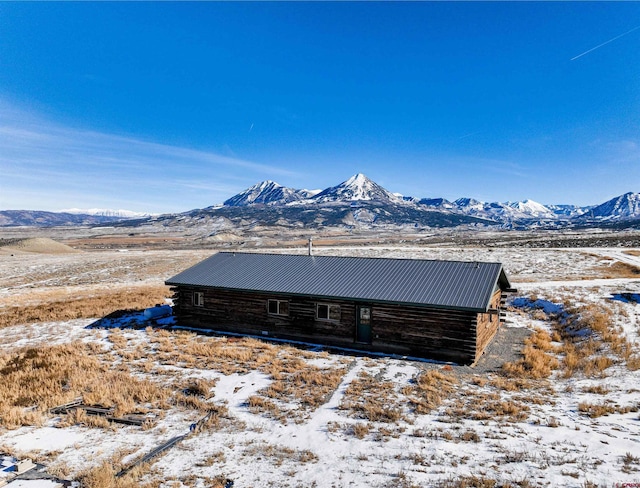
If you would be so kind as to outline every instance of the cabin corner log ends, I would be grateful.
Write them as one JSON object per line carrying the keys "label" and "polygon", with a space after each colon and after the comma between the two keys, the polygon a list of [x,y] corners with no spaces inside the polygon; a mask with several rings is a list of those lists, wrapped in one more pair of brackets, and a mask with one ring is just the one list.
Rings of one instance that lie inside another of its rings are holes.
{"label": "cabin corner log ends", "polygon": [[504,320],[503,308],[508,293],[513,291],[500,263],[288,255],[248,253],[218,253],[166,281],[174,293],[174,312],[180,325],[198,328],[308,342],[372,352],[390,353],[465,364],[476,363]]}

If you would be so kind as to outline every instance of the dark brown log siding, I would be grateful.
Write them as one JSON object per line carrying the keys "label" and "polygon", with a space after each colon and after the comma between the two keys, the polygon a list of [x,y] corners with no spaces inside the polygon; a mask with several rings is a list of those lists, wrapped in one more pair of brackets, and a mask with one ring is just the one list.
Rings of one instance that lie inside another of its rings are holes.
{"label": "dark brown log siding", "polygon": [[[262,335],[360,349],[451,361],[463,364],[473,363],[496,331],[486,326],[488,314],[391,304],[363,303],[372,307],[372,344],[355,344],[356,322],[356,303],[351,301],[276,296],[262,293],[228,290],[208,289],[196,289],[204,292],[204,307],[193,307],[192,296],[196,288],[176,287],[175,292],[175,311],[181,325],[215,329],[222,331]],[[340,305],[341,316],[340,321],[316,320],[316,303]],[[267,303],[269,299],[287,300],[289,304],[289,316],[283,316],[268,314]],[[476,323],[480,324],[482,339],[476,337]],[[497,322],[498,316],[492,318]]]}
{"label": "dark brown log siding", "polygon": [[373,345],[379,346],[389,352],[405,353],[421,357],[446,360],[467,364],[475,361],[475,340],[472,327],[475,317],[475,313],[453,310],[433,309],[411,306],[388,304],[372,304],[372,323]]}
{"label": "dark brown log siding", "polygon": [[481,356],[484,350],[496,333],[500,324],[500,314],[502,294],[502,290],[497,290],[492,297],[488,313],[480,313],[477,315],[476,336],[476,361]]}

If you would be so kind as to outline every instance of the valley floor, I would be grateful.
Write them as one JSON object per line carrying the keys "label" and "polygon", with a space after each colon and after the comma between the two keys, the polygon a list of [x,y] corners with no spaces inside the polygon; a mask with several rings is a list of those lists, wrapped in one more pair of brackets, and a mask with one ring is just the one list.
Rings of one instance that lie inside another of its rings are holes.
{"label": "valley floor", "polygon": [[[60,478],[85,480],[86,486],[210,487],[234,480],[234,487],[545,486],[599,487],[640,486],[640,258],[639,249],[595,248],[425,247],[411,244],[323,247],[314,250],[319,254],[501,261],[518,292],[511,300],[506,324],[475,368],[381,356],[359,356],[244,338],[198,335],[189,331],[147,327],[140,312],[112,314],[97,303],[114,294],[149,297],[150,302],[168,292],[162,285],[165,279],[209,255],[213,251],[99,251],[68,254],[0,253],[0,426],[0,452],[41,462]],[[81,415],[53,415],[45,410],[82,392],[87,403],[114,404],[116,415],[139,413],[150,419],[144,426],[124,426]],[[152,462],[114,481],[113,473],[176,436],[190,434]],[[81,307],[77,302],[96,302],[98,314]],[[307,252],[300,249],[260,249],[269,252]],[[64,377],[64,386],[50,385]],[[213,415],[193,428],[211,410]],[[71,307],[76,316],[64,316]],[[19,320],[28,311],[30,320]]]}

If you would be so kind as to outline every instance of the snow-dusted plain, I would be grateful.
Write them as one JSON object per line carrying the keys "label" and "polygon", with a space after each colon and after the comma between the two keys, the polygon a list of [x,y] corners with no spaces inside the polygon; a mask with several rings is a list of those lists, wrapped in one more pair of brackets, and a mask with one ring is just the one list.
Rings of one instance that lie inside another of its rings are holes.
{"label": "snow-dusted plain", "polygon": [[[332,487],[447,486],[487,486],[461,483],[496,480],[497,486],[640,486],[640,370],[631,370],[624,361],[610,354],[613,364],[598,375],[564,377],[559,371],[532,386],[511,390],[499,387],[501,373],[483,358],[476,368],[406,360],[393,357],[362,357],[304,349],[299,355],[306,363],[341,372],[340,384],[315,408],[300,409],[296,397],[279,397],[280,418],[249,406],[249,398],[262,395],[275,380],[262,370],[229,373],[204,367],[155,363],[148,373],[136,368],[135,374],[159,379],[158,371],[166,371],[184,378],[216,380],[209,403],[228,407],[228,414],[217,428],[200,430],[153,461],[151,471],[139,481],[163,480],[162,487],[209,486],[212,478],[234,480],[234,487]],[[640,294],[640,277],[625,277],[617,266],[622,262],[640,267],[640,257],[618,249],[519,249],[392,247],[316,248],[318,254],[500,261],[518,290],[502,338],[520,337],[518,330],[553,329],[546,312],[557,312],[564,303],[615,309],[614,323],[640,353],[640,305],[633,300]],[[0,306],[39,303],[60,290],[69,291],[157,284],[207,255],[208,251],[163,251],[118,253],[113,251],[62,255],[24,254],[0,255]],[[126,451],[125,461],[135,460],[172,437],[187,433],[199,414],[178,407],[168,410],[151,429],[120,425],[107,429],[76,426],[58,428],[60,417],[51,415],[43,425],[0,430],[0,445],[15,455],[32,456],[70,476]],[[96,319],[81,319],[63,322],[25,324],[0,329],[0,351],[11,351],[24,346],[59,344],[80,340],[112,349],[111,334],[122,333],[126,340],[125,350],[148,350],[148,359],[154,363],[155,332],[144,329],[87,328]],[[440,406],[423,415],[414,412],[409,392],[418,374],[433,368],[456,378],[457,383]],[[368,420],[351,404],[353,387],[369,375],[374,377],[388,406],[400,414],[395,418]],[[591,418],[579,409],[579,404],[610,405],[630,410]],[[204,341],[225,340],[214,336],[197,338]],[[277,345],[290,354],[291,346]]]}

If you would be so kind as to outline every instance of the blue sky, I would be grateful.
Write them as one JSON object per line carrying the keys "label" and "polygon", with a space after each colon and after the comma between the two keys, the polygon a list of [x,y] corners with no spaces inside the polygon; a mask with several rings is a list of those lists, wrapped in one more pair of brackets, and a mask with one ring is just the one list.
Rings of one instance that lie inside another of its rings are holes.
{"label": "blue sky", "polygon": [[184,211],[216,204],[260,180],[270,179],[295,188],[326,188],[361,171],[391,191],[419,197],[472,197],[487,201],[532,199],[544,203],[596,204],[628,191],[640,191],[640,2],[467,2],[349,3],[270,2],[0,3],[0,209],[120,208],[154,212]]}

